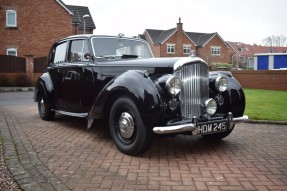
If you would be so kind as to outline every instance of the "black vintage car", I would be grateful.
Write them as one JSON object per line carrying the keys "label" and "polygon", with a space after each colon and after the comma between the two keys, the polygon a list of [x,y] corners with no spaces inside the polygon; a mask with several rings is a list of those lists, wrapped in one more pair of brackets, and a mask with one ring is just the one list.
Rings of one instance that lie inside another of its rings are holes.
{"label": "black vintage car", "polygon": [[245,97],[242,88],[230,72],[209,72],[207,63],[199,57],[154,58],[149,45],[141,39],[120,37],[85,35],[81,36],[73,36],[60,40],[53,45],[49,55],[47,68],[42,76],[38,79],[35,90],[34,101],[38,103],[39,116],[45,120],[52,120],[56,113],[85,118],[87,119],[87,128],[91,127],[94,120],[107,117],[111,136],[117,147],[121,152],[131,155],[137,155],[147,150],[151,144],[153,134],[174,134],[182,133],[194,135],[199,135],[212,139],[222,139],[231,133],[235,124],[246,121],[248,117],[244,115],[245,105]]}

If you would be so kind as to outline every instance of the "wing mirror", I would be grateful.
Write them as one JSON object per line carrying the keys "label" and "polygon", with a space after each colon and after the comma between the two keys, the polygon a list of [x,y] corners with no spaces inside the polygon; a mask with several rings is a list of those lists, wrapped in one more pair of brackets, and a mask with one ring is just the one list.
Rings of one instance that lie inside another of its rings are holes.
{"label": "wing mirror", "polygon": [[89,53],[85,53],[84,56],[85,60],[87,60],[92,61],[93,59],[91,54]]}

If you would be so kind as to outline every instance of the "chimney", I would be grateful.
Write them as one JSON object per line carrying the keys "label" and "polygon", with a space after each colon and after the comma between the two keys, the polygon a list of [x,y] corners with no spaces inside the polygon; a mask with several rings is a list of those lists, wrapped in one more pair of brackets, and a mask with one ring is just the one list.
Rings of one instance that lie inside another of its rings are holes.
{"label": "chimney", "polygon": [[180,29],[182,31],[183,30],[182,26],[183,24],[181,22],[181,17],[179,17],[179,22],[177,24],[177,28],[178,32]]}

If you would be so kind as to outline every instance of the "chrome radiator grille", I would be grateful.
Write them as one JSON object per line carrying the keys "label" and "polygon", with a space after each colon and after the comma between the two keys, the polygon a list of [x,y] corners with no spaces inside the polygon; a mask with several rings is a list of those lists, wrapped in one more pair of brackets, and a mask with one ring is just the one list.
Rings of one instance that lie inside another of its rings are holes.
{"label": "chrome radiator grille", "polygon": [[183,65],[178,71],[179,71],[179,75],[182,81],[181,93],[180,95],[181,105],[181,109],[182,117],[185,118],[190,118],[204,114],[204,110],[202,106],[204,102],[208,99],[209,95],[209,79],[208,68],[206,64],[202,63],[198,62],[200,63],[192,63]]}

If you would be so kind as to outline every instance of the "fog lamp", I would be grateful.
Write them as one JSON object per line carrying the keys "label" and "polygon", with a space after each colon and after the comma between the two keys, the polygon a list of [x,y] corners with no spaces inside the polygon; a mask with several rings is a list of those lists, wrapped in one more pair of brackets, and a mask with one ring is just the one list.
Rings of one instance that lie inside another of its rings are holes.
{"label": "fog lamp", "polygon": [[215,100],[213,99],[209,99],[205,101],[205,107],[207,114],[212,115],[216,112],[217,108],[217,105]]}
{"label": "fog lamp", "polygon": [[173,111],[177,108],[178,104],[177,100],[178,99],[174,98],[170,100],[169,103],[169,108]]}

